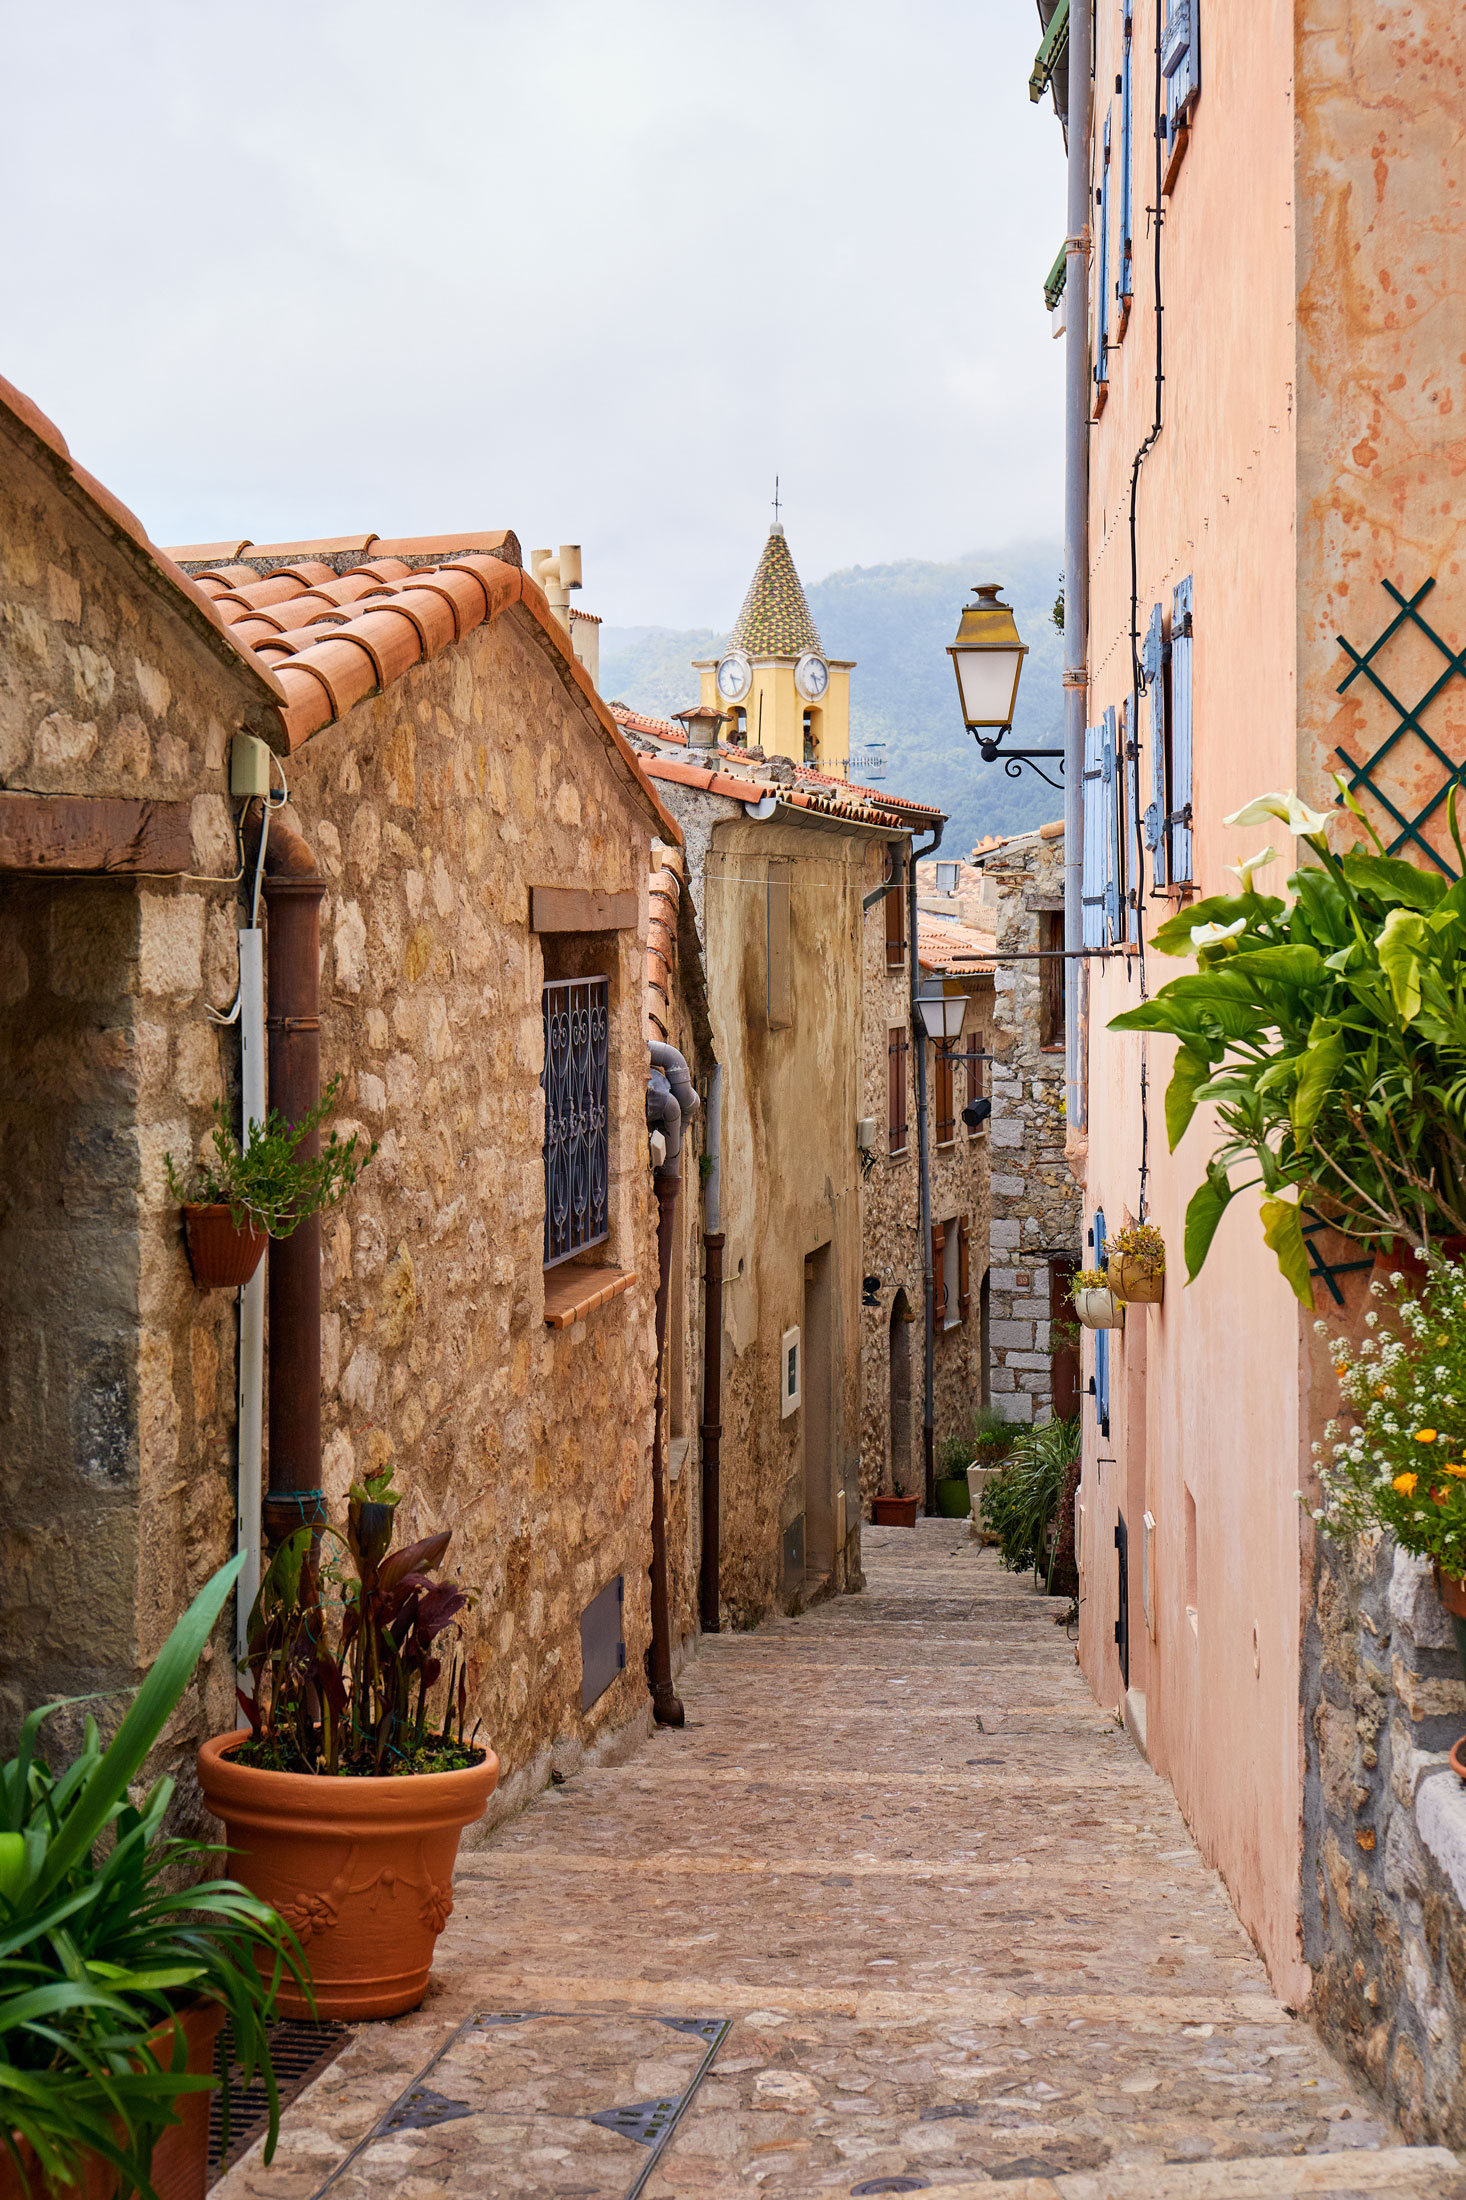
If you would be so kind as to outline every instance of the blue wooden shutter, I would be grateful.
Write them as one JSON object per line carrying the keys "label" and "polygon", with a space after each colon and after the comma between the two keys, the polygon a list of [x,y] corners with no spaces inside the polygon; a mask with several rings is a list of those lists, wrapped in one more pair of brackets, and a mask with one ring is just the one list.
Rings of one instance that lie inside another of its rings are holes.
{"label": "blue wooden shutter", "polygon": [[1101,724],[1101,787],[1103,803],[1103,862],[1105,935],[1102,944],[1114,944],[1121,936],[1120,891],[1121,850],[1120,837],[1120,773],[1116,734],[1116,712],[1112,706],[1104,714]]}
{"label": "blue wooden shutter", "polygon": [[1162,608],[1156,604],[1152,609],[1142,654],[1142,667],[1149,707],[1149,735],[1151,754],[1151,801],[1145,812],[1145,841],[1152,854],[1154,886],[1163,891],[1170,882],[1169,856],[1170,832],[1167,820],[1169,807],[1164,672],[1166,657]]}
{"label": "blue wooden shutter", "polygon": [[1172,879],[1177,883],[1192,883],[1193,874],[1192,802],[1193,798],[1193,579],[1189,575],[1174,588],[1171,645],[1171,818],[1170,846]]}
{"label": "blue wooden shutter", "polygon": [[1093,949],[1104,944],[1104,820],[1101,748],[1102,732],[1100,725],[1088,725],[1084,734],[1082,885],[1082,944]]}
{"label": "blue wooden shutter", "polygon": [[[1094,1331],[1094,1391],[1096,1416],[1101,1434],[1108,1439],[1110,1431],[1109,1330],[1099,1329]],[[1103,1209],[1096,1208],[1093,1232],[1095,1269],[1103,1271],[1106,1263],[1106,1227]]]}
{"label": "blue wooden shutter", "polygon": [[1099,191],[1100,210],[1097,279],[1097,324],[1094,378],[1097,384],[1108,384],[1107,354],[1109,337],[1109,256],[1111,119],[1107,111],[1103,134],[1103,153]]}
{"label": "blue wooden shutter", "polygon": [[1188,116],[1200,85],[1199,0],[1167,0],[1161,59],[1162,71],[1166,82],[1167,146],[1174,148],[1177,131]]}
{"label": "blue wooden shutter", "polygon": [[1127,0],[1124,18],[1121,81],[1121,102],[1120,254],[1116,285],[1117,298],[1127,302],[1133,294],[1133,175],[1132,24],[1132,7]]}
{"label": "blue wooden shutter", "polygon": [[1138,698],[1133,690],[1125,705],[1121,746],[1124,766],[1122,783],[1125,812],[1124,829],[1126,860],[1124,880],[1124,932],[1127,939],[1139,938],[1139,908],[1144,885],[1140,849],[1140,814],[1138,794],[1139,755],[1138,750]]}

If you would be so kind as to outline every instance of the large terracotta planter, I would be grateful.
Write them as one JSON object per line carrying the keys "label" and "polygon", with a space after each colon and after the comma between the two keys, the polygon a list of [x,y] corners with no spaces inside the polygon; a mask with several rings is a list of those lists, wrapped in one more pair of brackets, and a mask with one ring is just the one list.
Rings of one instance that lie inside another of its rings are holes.
{"label": "large terracotta planter", "polygon": [[[313,1974],[318,2016],[348,2021],[396,2015],[415,2007],[426,1991],[436,1940],[452,1910],[452,1878],[461,1830],[480,1816],[497,1781],[498,1760],[492,1752],[466,1770],[398,1777],[332,1777],[258,1770],[231,1761],[248,1736],[238,1732],[208,1740],[197,1755],[199,1777],[206,1804],[224,1823],[231,1853],[227,1869],[257,1896],[273,1905],[296,1931]],[[286,2015],[309,2015],[306,2003],[286,1982],[279,2004]]]}
{"label": "large terracotta planter", "polygon": [[873,1499],[873,1524],[914,1528],[921,1501],[918,1496],[878,1495]]}
{"label": "large terracotta planter", "polygon": [[[164,2130],[154,2148],[151,2176],[159,2200],[203,2200],[208,2186],[208,2159],[211,2092],[197,2091],[178,2097],[179,2123]],[[215,2069],[215,2044],[226,2017],[222,2005],[201,2001],[180,2012],[188,2044],[187,2070],[194,2075],[208,2074]],[[77,2185],[67,2189],[70,2200],[111,2200],[118,2187],[118,2173],[97,2155],[85,2156]],[[52,2200],[41,2175],[23,2176],[9,2155],[0,2148],[0,2200]],[[163,2060],[172,2057],[171,2025],[152,2034],[150,2043]],[[22,2141],[21,2156],[33,2163],[30,2148]]]}
{"label": "large terracotta planter", "polygon": [[1107,1260],[1106,1271],[1111,1292],[1126,1304],[1159,1304],[1163,1301],[1165,1272],[1164,1264],[1121,1255],[1113,1255]]}
{"label": "large terracotta planter", "polygon": [[1117,1329],[1123,1327],[1123,1307],[1113,1290],[1109,1288],[1094,1287],[1073,1291],[1073,1302],[1076,1318],[1083,1327],[1093,1330],[1104,1329]]}
{"label": "large terracotta planter", "polygon": [[183,1208],[186,1244],[194,1281],[200,1288],[240,1288],[252,1279],[269,1241],[267,1233],[247,1220],[241,1228],[235,1229],[228,1204],[214,1205],[188,1205]]}

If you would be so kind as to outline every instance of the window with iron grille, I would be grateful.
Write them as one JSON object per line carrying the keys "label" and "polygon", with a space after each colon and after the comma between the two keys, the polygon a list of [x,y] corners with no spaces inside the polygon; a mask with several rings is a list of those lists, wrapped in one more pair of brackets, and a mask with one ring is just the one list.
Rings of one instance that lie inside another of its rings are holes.
{"label": "window with iron grille", "polygon": [[909,1036],[905,1026],[894,1026],[888,1030],[888,1107],[889,1151],[894,1155],[906,1152],[908,1134],[907,1099],[909,1051]]}
{"label": "window with iron grille", "polygon": [[543,990],[545,1067],[542,1076],[545,1098],[545,1209],[544,1266],[550,1267],[608,1238],[609,1122],[608,1093],[608,979],[594,976],[546,983]]}

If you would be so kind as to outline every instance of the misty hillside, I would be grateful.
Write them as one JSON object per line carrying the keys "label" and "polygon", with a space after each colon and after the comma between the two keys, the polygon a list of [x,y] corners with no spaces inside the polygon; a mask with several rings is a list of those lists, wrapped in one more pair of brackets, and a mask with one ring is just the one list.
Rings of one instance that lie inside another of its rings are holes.
{"label": "misty hillside", "polygon": [[[975,742],[962,726],[948,645],[955,635],[960,610],[973,583],[1001,578],[1030,653],[1025,662],[1012,741],[1024,746],[1060,747],[1062,740],[1062,638],[1051,622],[1062,557],[1058,547],[1031,544],[942,564],[914,560],[841,570],[806,588],[810,607],[828,654],[857,660],[852,680],[852,748],[885,741],[888,761],[885,790],[935,804],[950,815],[943,850],[964,851],[986,833],[1020,830],[1062,816],[1063,798],[1026,768],[1016,782],[980,759]],[[601,692],[651,715],[665,715],[697,699],[698,687],[690,660],[718,654],[728,637],[715,631],[606,626],[601,635]]]}

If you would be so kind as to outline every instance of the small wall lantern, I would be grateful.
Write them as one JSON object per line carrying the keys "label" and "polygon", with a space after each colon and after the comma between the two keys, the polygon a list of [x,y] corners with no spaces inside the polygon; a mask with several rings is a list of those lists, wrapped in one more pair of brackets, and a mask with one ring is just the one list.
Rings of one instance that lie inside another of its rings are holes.
{"label": "small wall lantern", "polygon": [[950,1046],[961,1034],[967,1003],[965,994],[947,995],[922,992],[918,997],[917,1004],[928,1037],[944,1046]]}
{"label": "small wall lantern", "polygon": [[[1013,722],[1022,663],[1029,650],[1021,641],[1012,609],[1000,600],[1001,583],[976,585],[975,600],[962,608],[957,636],[948,649],[956,674],[965,726],[976,737],[983,762],[1003,762],[1007,776],[1018,778],[1022,762],[1040,758],[1063,760],[1063,749],[1009,750],[1001,745]],[[1057,784],[1040,771],[1038,775],[1051,785]]]}

